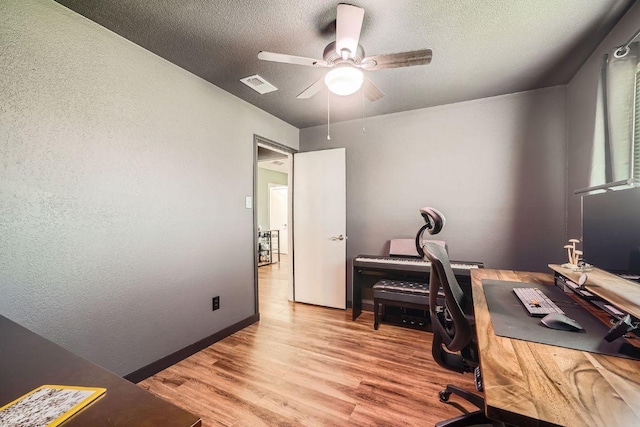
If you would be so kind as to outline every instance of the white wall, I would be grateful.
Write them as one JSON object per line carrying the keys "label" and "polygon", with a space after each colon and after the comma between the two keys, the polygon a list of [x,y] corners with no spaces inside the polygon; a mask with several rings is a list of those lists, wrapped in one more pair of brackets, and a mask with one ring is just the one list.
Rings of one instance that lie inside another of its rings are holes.
{"label": "white wall", "polygon": [[482,261],[489,268],[548,271],[547,263],[563,261],[565,202],[565,87],[554,87],[548,89],[519,93],[365,119],[366,133],[362,134],[360,120],[331,124],[331,141],[326,140],[327,126],[319,126],[301,130],[300,143],[302,152],[337,147],[347,147],[347,255],[349,260],[360,254],[384,254],[390,238],[412,238],[423,223],[418,211],[422,206],[434,206],[446,215],[446,226],[438,237],[447,241],[452,259]]}
{"label": "white wall", "polygon": [[[252,195],[254,133],[297,149],[298,130],[50,0],[6,0],[0,3],[0,254],[0,313],[119,374],[127,374],[254,314],[253,212],[245,207],[245,196]],[[221,310],[211,312],[211,297],[221,296]]]}
{"label": "white wall", "polygon": [[640,27],[640,2],[631,8],[598,47],[569,83],[567,87],[567,121],[568,143],[568,167],[569,171],[567,187],[568,225],[568,236],[577,238],[581,237],[581,196],[573,194],[574,190],[589,187],[589,175],[591,162],[593,137],[595,122],[596,102],[598,81],[604,55],[614,48],[622,45],[627,42]]}

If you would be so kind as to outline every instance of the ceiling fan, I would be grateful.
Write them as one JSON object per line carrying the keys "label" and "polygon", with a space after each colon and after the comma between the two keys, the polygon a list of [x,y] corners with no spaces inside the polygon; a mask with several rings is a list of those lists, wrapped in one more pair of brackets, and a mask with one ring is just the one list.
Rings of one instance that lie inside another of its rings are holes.
{"label": "ceiling fan", "polygon": [[432,58],[432,49],[427,49],[389,54],[377,55],[366,57],[359,41],[364,15],[364,9],[348,4],[338,4],[337,8],[336,29],[336,41],[329,44],[324,48],[323,60],[264,51],[259,51],[258,58],[261,60],[315,67],[332,68],[325,76],[311,85],[298,95],[298,99],[306,99],[316,95],[325,84],[330,91],[339,95],[351,95],[357,91],[363,86],[364,95],[371,101],[375,101],[383,97],[384,93],[370,80],[364,77],[362,70],[373,71],[383,69],[429,64]]}

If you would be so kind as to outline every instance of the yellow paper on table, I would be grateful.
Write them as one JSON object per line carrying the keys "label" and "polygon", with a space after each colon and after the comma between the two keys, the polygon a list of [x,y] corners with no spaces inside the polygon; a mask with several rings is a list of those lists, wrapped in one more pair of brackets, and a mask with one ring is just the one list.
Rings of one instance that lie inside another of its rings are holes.
{"label": "yellow paper on table", "polygon": [[0,426],[9,425],[17,425],[23,427],[51,427],[59,425],[106,392],[106,388],[54,385],[43,385],[1,407],[0,408]]}

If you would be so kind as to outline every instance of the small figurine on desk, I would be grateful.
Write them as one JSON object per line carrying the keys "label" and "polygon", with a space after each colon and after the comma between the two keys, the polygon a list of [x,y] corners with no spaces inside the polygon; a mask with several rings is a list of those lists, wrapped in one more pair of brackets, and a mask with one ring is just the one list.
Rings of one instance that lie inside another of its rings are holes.
{"label": "small figurine on desk", "polygon": [[580,242],[578,239],[570,239],[568,244],[563,247],[567,249],[568,263],[563,264],[562,267],[571,269],[575,271],[584,271],[589,270],[591,266],[587,264],[581,259],[582,251],[576,248],[576,244]]}

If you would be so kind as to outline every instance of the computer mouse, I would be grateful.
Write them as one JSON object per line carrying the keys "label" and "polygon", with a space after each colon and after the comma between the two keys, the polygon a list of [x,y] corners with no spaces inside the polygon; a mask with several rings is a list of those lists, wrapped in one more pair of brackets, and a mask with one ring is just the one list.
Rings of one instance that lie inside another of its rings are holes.
{"label": "computer mouse", "polygon": [[559,313],[550,313],[541,319],[542,324],[552,329],[564,330],[571,331],[579,331],[583,329],[579,323],[563,314]]}

